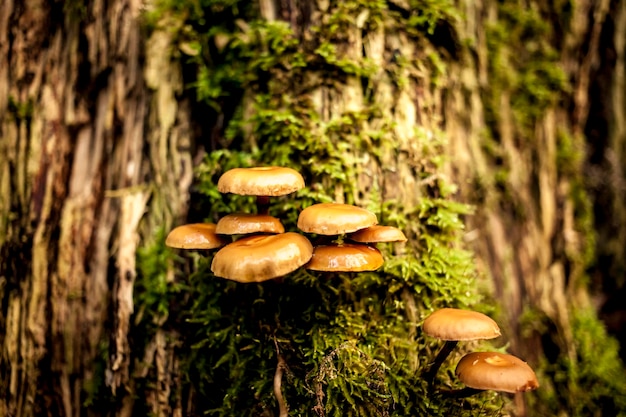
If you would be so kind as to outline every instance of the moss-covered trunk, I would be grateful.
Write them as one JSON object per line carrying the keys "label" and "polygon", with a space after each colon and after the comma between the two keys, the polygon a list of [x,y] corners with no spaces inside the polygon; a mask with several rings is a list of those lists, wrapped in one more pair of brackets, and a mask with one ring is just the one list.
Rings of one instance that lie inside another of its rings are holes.
{"label": "moss-covered trunk", "polygon": [[181,87],[179,70],[163,55],[150,52],[167,48],[167,34],[157,33],[146,43],[141,30],[141,1],[91,2],[25,1],[4,1],[0,9],[0,303],[0,344],[2,351],[0,366],[0,415],[30,416],[35,415],[79,416],[105,388],[122,394],[133,383],[130,374],[130,348],[128,339],[135,277],[135,254],[139,240],[139,224],[145,216],[146,230],[159,223],[165,226],[182,213],[188,198],[185,192],[191,179],[190,142],[183,102],[174,97]]}
{"label": "moss-covered trunk", "polygon": [[[244,86],[242,109],[246,135],[233,135],[243,121],[236,115],[222,142],[227,147],[236,138],[242,149],[254,155],[258,150],[270,160],[287,151],[269,151],[267,141],[278,145],[303,126],[311,127],[300,139],[326,137],[342,154],[347,182],[323,182],[322,187],[335,186],[333,199],[368,206],[391,203],[409,211],[424,199],[440,195],[440,186],[450,179],[459,186],[454,198],[476,206],[476,214],[467,218],[466,245],[474,250],[489,293],[494,297],[510,350],[542,368],[543,390],[530,400],[535,412],[547,414],[563,411],[576,415],[622,407],[620,398],[606,398],[624,389],[618,370],[605,377],[599,368],[608,369],[618,363],[615,346],[598,321],[588,282],[596,248],[615,251],[619,245],[596,244],[594,226],[604,220],[594,216],[593,183],[588,161],[587,147],[600,147],[602,153],[621,154],[620,123],[623,110],[621,58],[623,54],[623,1],[568,2],[546,5],[536,2],[415,2],[365,4],[321,2],[302,4],[261,2],[260,13],[265,21],[288,24],[281,34],[298,38],[300,55],[289,49],[294,45],[275,42],[270,28],[241,28],[244,40],[272,57],[257,63],[254,51],[228,51],[225,62],[209,63],[209,75],[223,76],[223,66],[236,70],[231,81]],[[608,123],[611,145],[600,145],[590,132],[594,123]],[[607,67],[602,78],[613,100],[600,99],[594,82],[600,62]],[[341,177],[329,168],[309,168],[301,162],[310,155],[299,152],[300,160],[290,161],[314,172],[313,178]],[[598,360],[589,340],[605,345],[607,354]],[[589,391],[588,378],[607,388],[603,393]],[[623,182],[619,167],[613,163],[614,185]],[[221,84],[201,77],[199,90]],[[599,51],[616,51],[615,67]],[[517,413],[523,414],[527,406],[519,396]],[[233,63],[239,58],[250,65],[248,71]],[[300,120],[302,106],[314,122]],[[619,215],[619,203],[613,198],[612,209]],[[303,76],[299,64],[308,68]],[[219,51],[210,58],[220,60]]]}

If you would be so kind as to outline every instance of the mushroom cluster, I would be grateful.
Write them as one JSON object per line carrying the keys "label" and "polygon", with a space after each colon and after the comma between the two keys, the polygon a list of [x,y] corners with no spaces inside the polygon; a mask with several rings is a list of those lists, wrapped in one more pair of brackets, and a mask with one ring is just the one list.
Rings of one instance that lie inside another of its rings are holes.
{"label": "mushroom cluster", "polygon": [[217,222],[217,233],[227,233],[231,235],[247,235],[225,246],[216,253],[212,262],[211,269],[214,275],[240,282],[261,282],[283,276],[294,271],[308,262],[312,255],[312,245],[307,238],[297,233],[284,231],[284,227],[278,218],[271,216],[268,212],[270,198],[290,194],[304,187],[304,180],[300,173],[290,168],[282,167],[255,167],[251,168],[235,168],[224,173],[219,180],[217,186],[219,192],[255,196],[257,200],[257,214],[249,213],[238,213],[226,215]]}
{"label": "mushroom cluster", "polygon": [[311,258],[313,249],[309,239],[297,233],[287,232],[279,219],[268,214],[268,210],[270,198],[290,194],[304,187],[303,177],[296,171],[290,168],[278,167],[256,167],[252,168],[235,168],[224,173],[219,180],[217,186],[219,192],[256,196],[257,213],[233,213],[220,218],[217,223],[182,225],[172,230],[166,240],[166,245],[174,248],[189,249],[219,249],[212,258],[211,270],[215,276],[243,283],[265,281],[285,275],[307,263]]}
{"label": "mushroom cluster", "polygon": [[[407,238],[401,230],[393,226],[379,225],[376,214],[358,206],[339,203],[322,203],[311,205],[300,212],[297,221],[297,228],[305,234],[310,234],[316,245],[301,233],[287,232],[279,219],[269,214],[270,198],[287,195],[305,187],[304,179],[296,170],[283,167],[232,168],[220,177],[217,186],[219,192],[256,196],[257,213],[234,213],[223,216],[216,224],[202,223],[182,225],[172,230],[167,237],[165,245],[181,249],[216,250],[211,265],[211,270],[215,276],[243,283],[262,282],[284,276],[302,267],[313,271],[347,272],[375,271],[385,263],[377,244],[389,242],[406,242]],[[522,360],[513,356],[494,352],[474,352],[463,357],[456,367],[456,375],[466,388],[448,392],[455,397],[465,396],[486,389],[508,392],[519,392],[536,389],[539,385],[532,369]],[[482,313],[454,308],[441,308],[426,318],[422,327],[425,334],[445,342],[431,365],[425,372],[424,377],[432,387],[439,368],[459,342],[491,339],[501,336],[500,328],[494,320]]]}
{"label": "mushroom cluster", "polygon": [[234,213],[223,216],[217,223],[184,225],[173,229],[167,237],[166,244],[171,247],[185,249],[217,249],[210,268],[215,276],[241,282],[261,282],[283,276],[301,267],[317,271],[348,272],[374,271],[383,265],[383,256],[375,244],[383,242],[405,242],[406,238],[400,229],[390,226],[380,226],[374,213],[354,205],[335,203],[319,203],[306,208],[298,215],[297,226],[300,231],[317,236],[319,241],[314,248],[308,238],[296,232],[287,232],[279,219],[269,214],[270,198],[290,194],[303,188],[305,183],[301,174],[291,168],[281,167],[255,167],[251,168],[236,168],[226,171],[218,180],[217,188],[220,193],[256,196],[257,213]]}
{"label": "mushroom cluster", "polygon": [[[459,380],[465,384],[466,388],[449,391],[448,394],[457,397],[472,395],[483,390],[492,390],[512,393],[528,391],[538,388],[539,384],[534,371],[527,363],[512,355],[495,352],[473,352],[466,355],[458,362],[455,373]],[[424,334],[445,341],[431,365],[427,370],[424,377],[432,387],[436,373],[445,360],[460,341],[473,341],[491,339],[501,336],[501,331],[496,322],[485,314],[475,311],[452,308],[443,308],[433,312],[424,321],[422,327]]]}

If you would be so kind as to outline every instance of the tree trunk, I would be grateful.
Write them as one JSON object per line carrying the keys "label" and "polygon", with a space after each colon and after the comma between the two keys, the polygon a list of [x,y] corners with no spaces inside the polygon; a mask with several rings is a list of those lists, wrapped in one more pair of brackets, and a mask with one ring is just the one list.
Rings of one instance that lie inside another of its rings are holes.
{"label": "tree trunk", "polygon": [[168,49],[167,33],[156,33],[146,42],[141,31],[141,1],[88,2],[3,1],[0,12],[0,133],[0,293],[2,305],[0,317],[2,356],[0,368],[0,415],[30,416],[35,415],[77,416],[104,376],[112,392],[122,395],[132,383],[129,371],[131,351],[127,338],[133,306],[133,285],[136,274],[135,259],[141,222],[144,239],[149,239],[158,224],[166,227],[185,211],[191,174],[191,144],[184,102],[175,96],[182,88],[178,67],[164,54],[153,52]]}

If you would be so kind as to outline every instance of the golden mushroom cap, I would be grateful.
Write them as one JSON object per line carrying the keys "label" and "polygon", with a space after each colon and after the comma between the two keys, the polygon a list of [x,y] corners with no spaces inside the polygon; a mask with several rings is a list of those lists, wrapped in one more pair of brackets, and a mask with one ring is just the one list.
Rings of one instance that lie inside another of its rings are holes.
{"label": "golden mushroom cap", "polygon": [[165,242],[166,246],[181,249],[214,249],[225,245],[230,241],[220,236],[216,232],[216,225],[212,223],[195,223],[193,224],[187,224],[179,226],[170,231]]}
{"label": "golden mushroom cap", "polygon": [[466,355],[461,359],[457,365],[455,372],[460,381],[470,388],[501,391],[512,393],[529,391],[538,388],[539,384],[534,371],[526,362],[512,355],[496,352],[474,352]]}
{"label": "golden mushroom cap", "polygon": [[338,203],[318,203],[306,208],[299,214],[298,218],[297,227],[304,232],[325,235],[335,235],[354,232],[361,229],[375,225],[377,222],[377,218],[375,214],[363,208],[354,205]]}
{"label": "golden mushroom cap", "polygon": [[232,193],[240,195],[267,196],[280,196],[292,193],[305,187],[303,176],[292,168],[272,166],[268,167],[235,168],[227,171],[219,178],[217,186],[219,192],[224,193]]}
{"label": "golden mushroom cap", "polygon": [[340,272],[347,272],[351,271],[358,272],[375,270],[381,267],[384,261],[381,253],[377,248],[362,244],[353,244],[346,243],[342,244],[333,244],[316,246],[313,251],[313,255],[306,268],[310,270]]}
{"label": "golden mushroom cap", "polygon": [[348,238],[356,242],[367,243],[399,242],[406,242],[407,239],[404,233],[397,227],[385,225],[375,225],[368,227],[349,234]]}
{"label": "golden mushroom cap", "polygon": [[211,267],[212,271],[216,276],[244,283],[255,282],[260,282],[283,276],[295,270],[309,261],[312,255],[313,247],[307,238],[297,233],[288,232],[274,235],[256,235],[244,237],[233,242],[220,249],[214,256]]}
{"label": "golden mushroom cap", "polygon": [[482,313],[474,311],[452,308],[443,308],[435,311],[426,318],[423,324],[423,330],[428,335],[442,340],[451,341],[463,341],[495,338],[501,335],[499,327],[495,321],[486,315]]}
{"label": "golden mushroom cap", "polygon": [[266,233],[284,233],[284,227],[278,218],[265,214],[239,213],[233,213],[220,218],[216,226],[216,233],[232,235],[237,234]]}

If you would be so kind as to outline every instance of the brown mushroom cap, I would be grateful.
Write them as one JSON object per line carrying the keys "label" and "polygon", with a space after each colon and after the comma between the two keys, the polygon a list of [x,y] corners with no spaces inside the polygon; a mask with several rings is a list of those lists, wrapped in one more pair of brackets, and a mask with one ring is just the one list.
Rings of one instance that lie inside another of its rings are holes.
{"label": "brown mushroom cap", "polygon": [[377,218],[375,214],[365,209],[353,205],[337,203],[318,203],[306,208],[300,213],[298,218],[297,227],[304,232],[325,235],[335,235],[354,232],[361,229],[375,225],[377,222]]}
{"label": "brown mushroom cap", "polygon": [[375,225],[368,227],[349,234],[348,238],[353,241],[367,243],[397,242],[406,242],[407,239],[404,233],[398,227],[383,225]]}
{"label": "brown mushroom cap", "polygon": [[501,391],[512,393],[528,391],[538,388],[539,384],[535,374],[531,367],[524,361],[512,355],[495,352],[474,352],[466,355],[458,362],[456,369],[456,374],[460,381],[470,388]]}
{"label": "brown mushroom cap", "polygon": [[240,195],[267,196],[280,196],[292,193],[304,187],[304,180],[301,174],[293,169],[285,167],[273,167],[235,168],[227,171],[219,178],[217,186],[219,192],[226,193],[232,193]]}
{"label": "brown mushroom cap", "polygon": [[501,335],[499,327],[494,320],[482,313],[474,311],[452,308],[444,308],[434,311],[430,316],[426,318],[423,324],[423,330],[428,335],[442,340],[451,341],[463,341],[470,340],[489,339],[497,337]]}
{"label": "brown mushroom cap", "polygon": [[264,214],[238,213],[229,214],[219,219],[216,226],[216,233],[221,234],[226,234],[230,235],[237,234],[264,233],[284,233],[284,227],[278,218]]}
{"label": "brown mushroom cap", "polygon": [[230,241],[216,234],[216,225],[212,223],[196,223],[194,224],[187,224],[179,226],[170,231],[165,242],[166,246],[174,248],[185,249],[214,249],[225,245]]}
{"label": "brown mushroom cap", "polygon": [[321,245],[314,248],[312,258],[306,266],[307,269],[321,271],[345,272],[352,271],[359,272],[376,270],[382,266],[384,261],[381,253],[377,248],[362,244],[351,244],[345,243],[341,244]]}
{"label": "brown mushroom cap", "polygon": [[212,261],[211,270],[216,276],[244,283],[253,282],[260,282],[279,277],[287,274],[295,270],[309,261],[312,255],[313,248],[309,240],[300,234],[291,232],[272,235],[255,235],[242,238],[225,246],[216,253]]}

